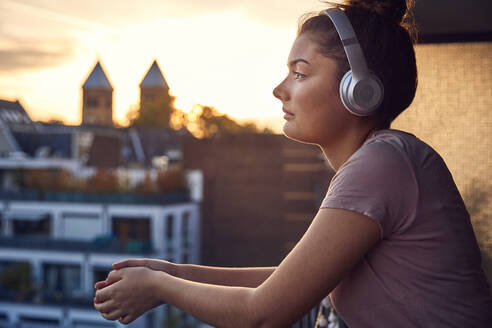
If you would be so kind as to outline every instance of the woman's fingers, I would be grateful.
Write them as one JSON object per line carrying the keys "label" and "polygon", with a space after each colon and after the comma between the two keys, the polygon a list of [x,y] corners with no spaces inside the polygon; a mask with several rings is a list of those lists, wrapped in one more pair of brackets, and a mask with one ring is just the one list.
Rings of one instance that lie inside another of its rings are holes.
{"label": "woman's fingers", "polygon": [[107,283],[106,281],[100,281],[98,282],[94,285],[95,289],[101,289],[109,285]]}
{"label": "woman's fingers", "polygon": [[103,302],[94,303],[94,305],[95,309],[103,314],[108,314],[117,309],[117,307],[113,300],[110,299],[109,301]]}
{"label": "woman's fingers", "polygon": [[103,303],[111,299],[112,297],[113,286],[109,286],[109,287],[97,290],[95,294],[94,302],[95,304],[102,303]]}
{"label": "woman's fingers", "polygon": [[122,316],[118,321],[121,323],[126,325],[130,323],[134,320],[131,315],[124,315],[126,316]]}
{"label": "woman's fingers", "polygon": [[163,271],[164,270],[166,261],[154,259],[149,259],[145,258],[143,259],[129,259],[114,263],[112,265],[115,270],[118,270],[127,267],[146,267],[155,270],[159,271]]}
{"label": "woman's fingers", "polygon": [[101,316],[108,320],[116,320],[122,317],[126,316],[126,314],[121,309],[117,309],[109,313],[101,313]]}
{"label": "woman's fingers", "polygon": [[121,280],[121,278],[119,274],[117,274],[115,270],[112,270],[108,275],[108,276],[105,281],[101,281],[97,282],[94,286],[96,290],[102,289],[120,280]]}
{"label": "woman's fingers", "polygon": [[126,267],[133,267],[142,266],[146,266],[147,260],[148,259],[127,259],[119,262],[113,263],[112,267],[116,270]]}

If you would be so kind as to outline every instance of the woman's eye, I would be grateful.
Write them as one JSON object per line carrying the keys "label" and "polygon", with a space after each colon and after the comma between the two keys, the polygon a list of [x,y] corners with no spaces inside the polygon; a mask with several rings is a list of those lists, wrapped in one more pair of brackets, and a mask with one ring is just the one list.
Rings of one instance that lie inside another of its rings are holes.
{"label": "woman's eye", "polygon": [[305,75],[299,72],[293,72],[294,79],[297,79],[295,80],[305,77]]}

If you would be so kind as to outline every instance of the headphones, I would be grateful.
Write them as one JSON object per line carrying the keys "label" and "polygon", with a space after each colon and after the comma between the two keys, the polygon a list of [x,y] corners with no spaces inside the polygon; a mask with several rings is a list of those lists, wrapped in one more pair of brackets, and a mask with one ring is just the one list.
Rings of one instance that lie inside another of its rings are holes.
{"label": "headphones", "polygon": [[346,72],[341,81],[339,91],[342,102],[349,112],[358,116],[369,116],[374,114],[382,102],[384,94],[384,87],[380,79],[368,69],[365,58],[354,30],[349,20],[344,11],[338,8],[330,8],[324,12],[331,20],[341,40],[350,65],[350,70]]}

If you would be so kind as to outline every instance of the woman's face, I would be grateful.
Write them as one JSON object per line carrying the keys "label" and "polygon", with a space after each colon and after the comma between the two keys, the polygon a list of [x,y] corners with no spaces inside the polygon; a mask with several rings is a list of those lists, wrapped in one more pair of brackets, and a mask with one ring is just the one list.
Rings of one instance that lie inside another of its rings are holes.
{"label": "woman's face", "polygon": [[341,135],[351,115],[342,105],[339,95],[339,82],[337,78],[337,70],[335,61],[319,53],[317,44],[310,34],[301,34],[295,41],[291,50],[288,61],[289,74],[273,91],[274,96],[282,101],[285,121],[283,131],[286,136],[298,141],[326,146],[332,142],[336,137]]}

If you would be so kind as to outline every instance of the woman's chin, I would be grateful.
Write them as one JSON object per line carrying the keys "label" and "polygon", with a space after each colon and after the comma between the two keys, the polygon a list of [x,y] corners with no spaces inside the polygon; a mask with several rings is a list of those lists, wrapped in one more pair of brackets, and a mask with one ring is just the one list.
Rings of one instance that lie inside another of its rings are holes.
{"label": "woman's chin", "polygon": [[283,133],[286,137],[295,141],[302,142],[304,142],[302,135],[298,132],[294,125],[290,123],[292,122],[286,121],[284,125],[283,126]]}
{"label": "woman's chin", "polygon": [[293,135],[295,135],[293,127],[290,123],[289,121],[286,121],[283,126],[282,130],[284,135],[289,138],[292,138]]}
{"label": "woman's chin", "polygon": [[311,134],[307,133],[303,133],[290,121],[286,121],[283,126],[282,130],[284,135],[288,138],[295,141],[302,143],[313,144],[318,144],[318,140]]}

